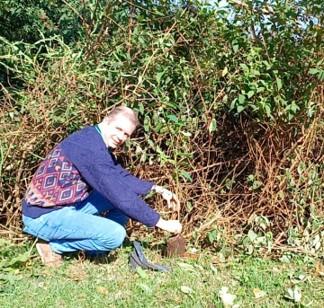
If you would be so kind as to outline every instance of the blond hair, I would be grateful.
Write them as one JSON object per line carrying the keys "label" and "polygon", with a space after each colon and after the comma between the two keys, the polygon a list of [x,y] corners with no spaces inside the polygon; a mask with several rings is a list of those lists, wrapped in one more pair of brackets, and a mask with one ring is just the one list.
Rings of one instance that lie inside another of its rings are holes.
{"label": "blond hair", "polygon": [[110,122],[114,120],[115,119],[117,115],[121,115],[125,117],[131,121],[136,127],[140,124],[139,123],[138,117],[136,112],[130,108],[125,106],[118,106],[113,109],[105,116],[104,121]]}

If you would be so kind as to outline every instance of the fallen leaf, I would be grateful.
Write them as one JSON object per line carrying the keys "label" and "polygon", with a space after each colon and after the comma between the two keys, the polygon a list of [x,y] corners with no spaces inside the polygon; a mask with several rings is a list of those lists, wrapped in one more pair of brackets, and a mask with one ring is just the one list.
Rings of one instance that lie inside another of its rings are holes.
{"label": "fallen leaf", "polygon": [[186,286],[181,286],[180,288],[181,292],[185,293],[186,294],[191,294],[193,291],[190,287]]}
{"label": "fallen leaf", "polygon": [[234,301],[236,297],[236,296],[229,293],[228,292],[228,287],[222,287],[220,291],[219,292],[220,299],[221,299],[223,304],[225,308],[232,307],[234,306]]}
{"label": "fallen leaf", "polygon": [[304,281],[306,279],[306,275],[302,274],[301,273],[298,277],[299,280]]}
{"label": "fallen leaf", "polygon": [[107,288],[99,286],[96,288],[96,289],[98,293],[102,294],[103,295],[108,295],[108,293],[109,293]]}
{"label": "fallen leaf", "polygon": [[300,302],[302,297],[301,290],[296,286],[292,289],[293,288],[288,288],[287,293],[286,298],[291,300],[297,303],[299,303]]}
{"label": "fallen leaf", "polygon": [[265,291],[264,291],[257,288],[254,288],[253,291],[253,293],[256,299],[262,298],[268,295],[267,294]]}
{"label": "fallen leaf", "polygon": [[323,277],[324,275],[324,266],[322,262],[318,261],[317,263],[316,261],[315,268],[315,273],[320,276]]}
{"label": "fallen leaf", "polygon": [[295,276],[292,278],[291,279],[292,283],[295,284],[296,284],[306,281],[307,279],[306,275],[302,274]]}
{"label": "fallen leaf", "polygon": [[187,259],[195,260],[199,258],[199,255],[195,253],[187,252],[185,252],[182,256],[182,258]]}
{"label": "fallen leaf", "polygon": [[278,259],[280,260],[280,261],[284,263],[290,263],[291,262],[290,258],[286,255],[284,255]]}
{"label": "fallen leaf", "polygon": [[178,262],[179,267],[180,267],[185,270],[188,271],[195,271],[194,267],[191,265],[187,263],[182,262]]}

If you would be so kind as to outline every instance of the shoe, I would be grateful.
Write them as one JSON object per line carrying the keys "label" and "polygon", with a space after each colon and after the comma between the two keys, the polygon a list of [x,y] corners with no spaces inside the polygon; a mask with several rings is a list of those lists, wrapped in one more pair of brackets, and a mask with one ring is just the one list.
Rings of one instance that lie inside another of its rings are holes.
{"label": "shoe", "polygon": [[63,262],[62,256],[61,255],[56,253],[52,250],[50,246],[47,242],[39,241],[40,242],[36,243],[36,248],[41,258],[42,263],[46,266],[53,267],[59,267]]}

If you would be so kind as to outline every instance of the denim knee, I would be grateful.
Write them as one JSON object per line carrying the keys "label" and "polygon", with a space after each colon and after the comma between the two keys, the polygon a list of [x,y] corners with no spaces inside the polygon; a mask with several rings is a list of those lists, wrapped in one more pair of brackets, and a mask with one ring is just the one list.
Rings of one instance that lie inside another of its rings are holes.
{"label": "denim knee", "polygon": [[118,224],[119,227],[116,228],[115,231],[116,232],[114,236],[114,240],[115,248],[117,248],[122,245],[123,242],[126,236],[126,231],[124,227]]}
{"label": "denim knee", "polygon": [[124,227],[119,224],[116,224],[116,225],[113,232],[110,232],[108,237],[104,239],[103,240],[103,245],[108,251],[113,250],[121,246],[126,236],[126,231]]}

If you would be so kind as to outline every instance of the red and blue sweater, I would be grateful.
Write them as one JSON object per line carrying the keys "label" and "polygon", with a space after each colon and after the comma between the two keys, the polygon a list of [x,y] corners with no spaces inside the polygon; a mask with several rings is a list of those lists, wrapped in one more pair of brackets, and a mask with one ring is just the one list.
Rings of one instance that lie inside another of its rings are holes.
{"label": "red and blue sweater", "polygon": [[142,200],[141,196],[146,194],[151,190],[153,183],[142,180],[132,175],[118,164],[114,156],[106,146],[101,135],[97,130],[95,126],[90,126],[82,129],[70,135],[56,146],[47,156],[37,169],[27,190],[23,203],[23,215],[34,218],[66,206],[70,206],[87,198],[89,194],[92,190],[96,190],[110,201],[115,207],[124,213],[129,217],[138,221],[148,226],[155,226],[161,216]]}

